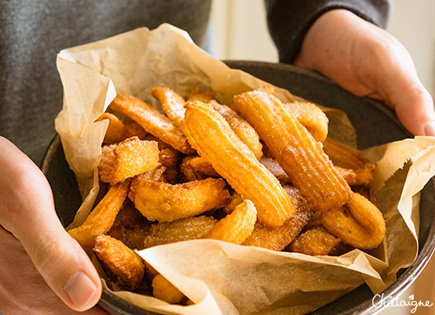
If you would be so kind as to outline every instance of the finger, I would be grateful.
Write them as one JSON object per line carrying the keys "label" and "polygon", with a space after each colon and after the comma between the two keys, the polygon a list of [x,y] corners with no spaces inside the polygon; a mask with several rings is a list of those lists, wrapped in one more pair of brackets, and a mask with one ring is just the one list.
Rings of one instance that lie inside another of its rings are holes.
{"label": "finger", "polygon": [[362,44],[355,45],[358,51],[362,50],[361,45],[367,47],[366,59],[360,63],[356,63],[359,69],[363,69],[358,72],[360,76],[361,82],[365,82],[371,91],[371,94],[366,96],[374,96],[378,99],[384,100],[386,104],[394,108],[399,119],[406,128],[414,135],[435,135],[434,121],[435,122],[434,104],[431,96],[420,81],[414,64],[410,55],[404,46],[395,38],[387,32],[378,28],[370,23],[364,22],[363,25],[355,35],[355,40]]}
{"label": "finger", "polygon": [[400,73],[389,81],[385,89],[388,96],[386,102],[394,108],[399,119],[403,124],[412,134],[417,135],[435,136],[435,116],[433,100],[431,96],[417,78],[412,79],[404,73]]}
{"label": "finger", "polygon": [[2,205],[0,209],[0,224],[20,240],[36,268],[53,291],[58,295],[60,299],[73,309],[81,311],[89,309],[97,303],[101,294],[101,283],[98,275],[89,258],[76,241],[67,234],[56,215],[50,187],[46,179],[34,163],[10,142],[0,137],[0,147],[2,148],[0,156],[0,166],[2,173],[0,180],[0,201]]}
{"label": "finger", "polygon": [[296,65],[311,68],[325,75],[342,87],[359,96],[368,96],[383,101],[388,105],[394,108],[399,119],[408,130],[415,135],[428,135],[435,136],[435,117],[433,100],[418,78],[417,72],[411,57],[404,46],[389,33],[370,23],[365,21],[349,11],[343,10],[331,10],[321,16],[313,25],[307,33],[298,56],[295,61]]}
{"label": "finger", "polygon": [[[66,315],[79,314],[71,309],[60,300],[50,288],[38,272],[23,247],[20,241],[0,226],[0,249],[9,255],[0,255],[0,310],[5,314],[61,314]],[[95,307],[80,314],[86,315],[102,315],[107,313],[97,307]]]}

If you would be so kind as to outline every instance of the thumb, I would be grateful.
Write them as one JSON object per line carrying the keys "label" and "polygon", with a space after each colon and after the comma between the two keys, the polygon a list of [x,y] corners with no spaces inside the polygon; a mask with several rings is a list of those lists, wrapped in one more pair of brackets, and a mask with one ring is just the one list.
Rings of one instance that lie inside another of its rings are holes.
{"label": "thumb", "polygon": [[414,63],[409,53],[403,45],[395,38],[382,30],[383,38],[389,44],[378,45],[377,54],[380,59],[374,68],[376,88],[383,100],[394,109],[399,119],[402,123],[412,134],[417,135],[435,136],[435,120],[434,103],[430,94],[423,85],[419,79]]}
{"label": "thumb", "polygon": [[[401,77],[402,81],[396,83],[395,93],[391,92],[392,98],[390,103],[393,104],[397,115],[399,119],[403,124],[412,134],[416,135],[435,136],[435,122],[434,103],[430,94],[417,79],[409,83],[408,78]],[[399,89],[402,92],[398,92]]]}
{"label": "thumb", "polygon": [[0,136],[0,168],[2,172],[0,183],[0,225],[11,232],[15,237],[19,239],[38,271],[50,287],[59,297],[65,303],[71,308],[78,311],[86,310],[94,306],[98,301],[101,295],[101,283],[98,275],[89,258],[77,242],[69,236],[62,226],[55,212],[53,199],[50,187],[45,177],[36,165],[10,142]]}

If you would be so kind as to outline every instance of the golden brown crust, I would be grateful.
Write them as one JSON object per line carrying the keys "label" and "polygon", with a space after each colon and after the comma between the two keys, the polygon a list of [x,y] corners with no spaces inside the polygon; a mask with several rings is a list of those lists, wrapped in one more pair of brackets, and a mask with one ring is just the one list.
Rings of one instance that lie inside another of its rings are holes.
{"label": "golden brown crust", "polygon": [[206,103],[210,101],[215,99],[214,94],[209,92],[205,93],[199,93],[199,92],[198,88],[193,88],[191,92],[188,97],[188,101],[192,102],[196,101],[200,101]]}
{"label": "golden brown crust", "polygon": [[152,96],[157,99],[160,103],[163,109],[167,115],[173,122],[177,126],[179,126],[184,118],[184,114],[185,110],[184,108],[185,100],[181,96],[170,89],[162,87],[156,87],[151,90]]}
{"label": "golden brown crust", "polygon": [[130,249],[120,241],[113,238],[107,235],[101,235],[96,238],[94,249],[93,249],[105,270],[108,274],[110,279],[117,284],[120,289],[124,289],[132,291],[138,287],[144,276],[144,267],[141,259],[135,252]]}
{"label": "golden brown crust", "polygon": [[210,101],[209,103],[213,108],[215,110],[222,115],[236,135],[240,138],[240,140],[248,146],[257,158],[259,161],[263,154],[262,149],[262,145],[260,141],[258,133],[255,130],[250,124],[229,107],[218,103],[215,101]]}
{"label": "golden brown crust", "polygon": [[361,249],[372,249],[377,247],[382,241],[385,235],[386,228],[384,219],[382,214],[376,206],[363,196],[357,193],[353,193],[352,199],[347,205],[340,208],[334,208],[322,213],[322,224],[327,228],[329,232],[338,237],[345,243]]}
{"label": "golden brown crust", "polygon": [[236,244],[241,244],[252,234],[257,217],[257,212],[253,203],[249,200],[244,200],[241,204],[237,205],[232,213],[228,214],[225,218],[222,219],[202,238],[219,240]]}
{"label": "golden brown crust", "polygon": [[166,222],[197,215],[209,210],[216,209],[222,207],[226,204],[229,197],[229,192],[225,188],[226,182],[221,179],[214,179],[210,178],[203,180],[174,185],[146,180],[136,177],[132,182],[130,190],[129,197],[133,202],[138,210],[150,221],[155,221]]}
{"label": "golden brown crust", "polygon": [[328,255],[334,252],[341,242],[340,238],[336,237],[330,233],[323,227],[319,227],[307,230],[299,235],[289,246],[289,251],[301,253],[314,256],[317,255]]}
{"label": "golden brown crust", "polygon": [[326,139],[328,132],[328,124],[329,120],[323,111],[319,107],[312,103],[308,102],[302,102],[294,101],[296,102],[288,103],[284,104],[285,108],[309,131],[315,140],[322,142]]}
{"label": "golden brown crust", "polygon": [[335,166],[343,169],[347,169],[349,174],[352,170],[355,174],[355,178],[354,183],[349,185],[369,185],[372,180],[375,169],[375,165],[365,158],[357,151],[352,149],[329,138],[327,138],[323,144],[323,149]]}
{"label": "golden brown crust", "polygon": [[338,207],[346,203],[350,198],[350,187],[336,171],[331,162],[323,151],[320,143],[314,140],[310,133],[300,124],[296,118],[286,111],[281,101],[272,95],[257,90],[234,96],[235,104],[244,118],[254,127],[268,146],[283,169],[289,176],[293,184],[300,189],[302,194],[311,202],[316,209],[324,211],[333,207]]}
{"label": "golden brown crust", "polygon": [[302,196],[300,194],[297,188],[290,186],[284,186],[284,188],[294,202],[296,208],[296,212],[294,216],[286,221],[282,226],[275,228],[265,226],[257,222],[251,234],[242,245],[255,246],[269,249],[277,251],[281,251],[289,244],[293,241],[295,237],[299,234],[310,219],[313,213],[306,199]]}
{"label": "golden brown crust", "polygon": [[217,222],[214,218],[203,215],[196,217],[192,217],[181,219],[171,222],[166,222],[156,223],[152,225],[149,231],[142,240],[144,248],[165,244],[202,238]]}
{"label": "golden brown crust", "polygon": [[180,291],[171,283],[165,278],[161,274],[155,276],[152,282],[153,294],[155,297],[168,303],[173,304],[180,303],[183,299],[186,296]]}
{"label": "golden brown crust", "polygon": [[253,202],[257,210],[258,219],[264,224],[270,226],[281,226],[285,220],[293,215],[295,210],[293,205],[278,181],[257,159],[251,150],[237,137],[223,117],[207,104],[199,102],[193,103],[186,103],[186,113],[182,125],[182,129],[192,146],[197,149],[198,153],[212,164],[213,168],[240,194]]}
{"label": "golden brown crust", "polygon": [[129,94],[122,93],[117,95],[110,105],[111,108],[131,118],[135,121],[146,131],[185,154],[190,154],[194,152],[188,143],[185,137],[178,127],[175,126],[170,119],[148,104],[141,100]]}
{"label": "golden brown crust", "polygon": [[114,114],[105,112],[96,120],[98,121],[102,121],[107,119],[109,122],[109,124],[104,138],[103,143],[110,144],[117,143],[123,140],[128,137],[128,129],[122,121],[115,115]]}
{"label": "golden brown crust", "polygon": [[166,169],[164,166],[160,165],[158,167],[150,171],[148,171],[136,176],[136,177],[141,179],[142,180],[147,180],[151,181],[160,182],[166,183],[167,182],[165,177],[164,176]]}
{"label": "golden brown crust", "polygon": [[113,225],[117,215],[123,204],[126,198],[130,183],[128,180],[124,182],[110,187],[109,191],[107,193],[90,214],[83,224],[76,228],[69,230],[68,233],[79,242],[84,249],[90,249],[94,246],[95,238],[108,232]]}
{"label": "golden brown crust", "polygon": [[103,146],[101,159],[98,167],[100,179],[103,182],[109,183],[113,185],[123,181],[129,178],[153,169],[157,167],[159,163],[159,150],[156,142],[146,141],[142,141],[135,137],[126,139],[122,143]]}

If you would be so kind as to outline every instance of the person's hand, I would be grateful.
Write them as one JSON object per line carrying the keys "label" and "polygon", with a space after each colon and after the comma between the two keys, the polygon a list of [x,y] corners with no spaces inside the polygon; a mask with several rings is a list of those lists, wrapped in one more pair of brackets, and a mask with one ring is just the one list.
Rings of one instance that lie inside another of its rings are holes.
{"label": "person's hand", "polygon": [[50,187],[45,177],[33,162],[6,139],[0,137],[0,312],[5,315],[14,314],[79,314],[75,312],[91,309],[83,314],[100,315],[107,313],[97,308],[92,308],[98,301],[101,294],[101,282],[96,271],[88,257],[76,241],[69,236],[62,226],[56,215]]}
{"label": "person's hand", "polygon": [[358,96],[366,96],[384,101],[388,105],[394,108],[399,119],[408,130],[415,135],[426,135],[435,136],[435,123],[434,104],[431,96],[419,80],[411,57],[403,45],[389,33],[357,16],[349,11],[340,9],[328,11],[316,20],[309,30],[305,37],[300,51],[295,60],[295,65],[317,71],[328,77],[342,87]]}

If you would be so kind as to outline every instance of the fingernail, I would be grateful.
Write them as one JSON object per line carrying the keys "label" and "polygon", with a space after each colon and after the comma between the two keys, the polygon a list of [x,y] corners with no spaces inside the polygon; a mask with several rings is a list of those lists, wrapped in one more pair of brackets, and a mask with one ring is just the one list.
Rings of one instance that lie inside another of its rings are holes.
{"label": "fingernail", "polygon": [[424,126],[424,134],[427,136],[435,136],[435,120],[431,120],[427,122],[426,122]]}
{"label": "fingernail", "polygon": [[92,281],[87,275],[80,271],[75,273],[69,278],[64,287],[64,289],[67,294],[76,308],[80,310],[87,306],[87,305],[96,293],[97,289],[96,285]]}

